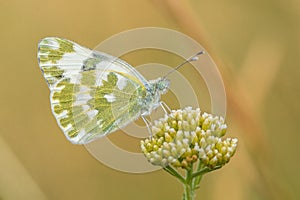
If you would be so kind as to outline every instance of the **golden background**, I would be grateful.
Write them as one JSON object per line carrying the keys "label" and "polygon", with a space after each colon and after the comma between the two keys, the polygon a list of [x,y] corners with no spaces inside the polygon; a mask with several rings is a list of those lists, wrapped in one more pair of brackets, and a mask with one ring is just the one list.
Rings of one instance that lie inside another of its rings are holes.
{"label": "golden background", "polygon": [[[0,132],[0,200],[26,199],[54,199],[71,200],[82,199],[141,199],[145,200],[162,199],[181,199],[182,187],[174,178],[161,170],[151,173],[137,175],[119,172],[105,166],[92,157],[83,146],[73,145],[64,138],[51,113],[49,102],[49,91],[39,69],[36,58],[38,41],[45,36],[57,36],[70,39],[91,48],[112,35],[129,29],[149,26],[170,28],[189,35],[204,46],[217,64],[225,83],[228,101],[228,111],[226,120],[229,127],[228,136],[239,138],[238,151],[229,164],[222,169],[205,176],[197,193],[197,199],[215,200],[219,199],[242,200],[300,199],[299,178],[300,157],[298,148],[300,139],[298,125],[300,106],[299,62],[300,54],[300,2],[296,0],[266,0],[240,1],[234,0],[224,1],[143,0],[123,1],[118,0],[52,1],[42,1],[32,0],[22,1],[12,0],[0,2],[1,77],[0,82],[1,99]],[[132,149],[138,149],[138,143],[123,137],[112,136],[122,147],[136,145]],[[143,55],[135,61],[129,54],[127,61],[134,65],[142,62]],[[169,57],[155,52],[153,59],[163,61]],[[179,61],[175,59],[167,62],[173,67]],[[203,91],[203,102],[207,101],[207,91]],[[181,71],[189,75],[189,69],[185,68]],[[209,110],[209,100],[204,109]],[[201,94],[202,87],[197,91]],[[151,62],[151,57],[146,60]]]}

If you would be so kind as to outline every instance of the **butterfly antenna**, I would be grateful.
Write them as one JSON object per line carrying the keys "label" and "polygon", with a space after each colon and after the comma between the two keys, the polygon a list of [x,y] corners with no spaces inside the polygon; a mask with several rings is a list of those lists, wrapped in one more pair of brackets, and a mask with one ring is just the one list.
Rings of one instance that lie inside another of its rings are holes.
{"label": "butterfly antenna", "polygon": [[175,69],[170,70],[167,74],[163,76],[163,79],[166,79],[166,77],[175,71],[176,71],[181,67],[184,65],[193,61],[197,61],[199,58],[198,56],[206,53],[203,51],[201,51],[192,56],[188,59],[174,68]]}

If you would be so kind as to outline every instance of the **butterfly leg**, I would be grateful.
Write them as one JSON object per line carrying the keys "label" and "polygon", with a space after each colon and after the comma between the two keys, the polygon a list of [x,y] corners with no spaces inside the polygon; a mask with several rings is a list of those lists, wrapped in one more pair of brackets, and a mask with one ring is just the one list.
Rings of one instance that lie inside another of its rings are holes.
{"label": "butterfly leg", "polygon": [[161,101],[159,103],[166,115],[167,114],[171,112],[171,110],[167,105],[165,102]]}
{"label": "butterfly leg", "polygon": [[150,135],[150,139],[152,139],[152,134],[153,136],[151,128],[152,126],[151,122],[145,117],[147,116],[142,114],[141,116],[147,127],[148,131]]}

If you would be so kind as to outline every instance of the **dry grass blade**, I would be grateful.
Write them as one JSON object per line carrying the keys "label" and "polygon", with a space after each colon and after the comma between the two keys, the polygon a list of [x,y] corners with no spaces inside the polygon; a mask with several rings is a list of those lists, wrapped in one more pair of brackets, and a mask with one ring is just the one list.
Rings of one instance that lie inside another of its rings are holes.
{"label": "dry grass blade", "polygon": [[5,173],[1,173],[0,180],[1,198],[6,199],[38,199],[42,200],[47,199],[45,195],[41,190],[38,185],[31,176],[5,142],[0,136],[0,145],[1,169],[5,169]]}

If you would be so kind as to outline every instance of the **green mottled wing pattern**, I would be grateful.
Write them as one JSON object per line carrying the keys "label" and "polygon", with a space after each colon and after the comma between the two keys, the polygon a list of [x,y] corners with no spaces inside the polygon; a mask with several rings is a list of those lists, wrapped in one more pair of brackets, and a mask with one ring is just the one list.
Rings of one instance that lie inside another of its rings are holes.
{"label": "green mottled wing pattern", "polygon": [[70,41],[63,39],[51,37],[43,39],[39,42],[38,51],[38,59],[40,67],[47,82],[50,88],[56,84],[60,80],[65,77],[69,78],[76,77],[81,70],[83,61],[87,58],[91,56],[91,50],[85,48]]}
{"label": "green mottled wing pattern", "polygon": [[123,127],[138,118],[141,113],[141,100],[146,96],[146,90],[144,86],[146,81],[133,67],[121,60],[109,55],[88,49],[68,40],[54,37],[49,37],[40,41],[39,45],[38,58],[40,67],[51,91],[50,98],[53,113],[65,135],[72,143],[79,144],[84,144],[115,131]]}

